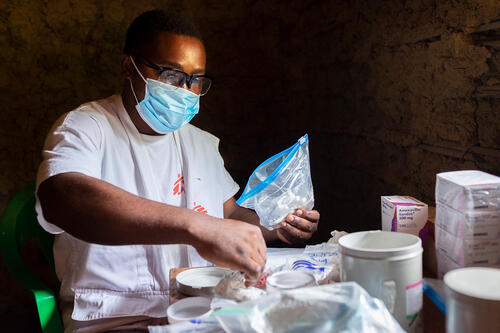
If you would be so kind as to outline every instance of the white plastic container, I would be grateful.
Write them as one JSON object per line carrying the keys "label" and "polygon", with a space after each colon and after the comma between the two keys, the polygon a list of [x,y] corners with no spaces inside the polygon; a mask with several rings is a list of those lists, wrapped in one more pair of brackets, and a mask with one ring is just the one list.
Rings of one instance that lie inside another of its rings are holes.
{"label": "white plastic container", "polygon": [[404,329],[409,332],[422,332],[421,312],[423,300],[422,277],[422,247],[420,238],[414,235],[397,232],[375,231],[366,231],[349,234],[340,238],[339,243],[341,250],[341,281],[355,281],[367,290],[370,295],[383,300],[389,310]]}
{"label": "white plastic container", "polygon": [[180,300],[174,303],[167,308],[167,315],[169,324],[195,319],[199,319],[206,318],[212,313],[211,304],[211,299],[206,297],[189,297]]}
{"label": "white plastic container", "polygon": [[449,272],[444,276],[444,280],[446,287],[446,307],[447,311],[446,320],[446,324],[447,332],[461,333],[488,332],[500,332],[500,269],[490,268],[469,267],[454,270]]}

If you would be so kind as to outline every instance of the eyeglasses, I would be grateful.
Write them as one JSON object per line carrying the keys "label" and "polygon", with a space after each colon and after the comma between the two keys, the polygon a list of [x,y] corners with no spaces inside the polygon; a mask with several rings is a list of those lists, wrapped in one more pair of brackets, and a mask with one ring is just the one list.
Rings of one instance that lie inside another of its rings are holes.
{"label": "eyeglasses", "polygon": [[194,74],[190,75],[180,70],[168,67],[164,67],[157,65],[140,55],[134,55],[139,58],[140,58],[145,65],[151,68],[156,70],[158,73],[158,80],[171,85],[178,87],[182,87],[185,83],[190,91],[201,96],[205,95],[211,87],[213,80],[213,78],[207,75],[202,75]]}

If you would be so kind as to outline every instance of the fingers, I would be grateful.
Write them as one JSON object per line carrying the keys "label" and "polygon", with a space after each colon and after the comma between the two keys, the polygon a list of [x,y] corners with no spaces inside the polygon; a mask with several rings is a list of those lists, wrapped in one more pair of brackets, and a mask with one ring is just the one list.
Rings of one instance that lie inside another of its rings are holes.
{"label": "fingers", "polygon": [[214,228],[206,229],[206,232],[201,234],[202,237],[197,247],[199,254],[206,259],[217,265],[223,266],[235,270],[242,271],[253,279],[258,279],[265,266],[266,260],[266,246],[260,227],[236,220],[225,220],[224,224],[218,222],[214,224]]}
{"label": "fingers", "polygon": [[297,209],[294,214],[289,214],[284,221],[280,224],[280,228],[278,231],[278,235],[279,239],[286,243],[290,244],[304,241],[311,238],[312,234],[316,231],[318,227],[318,223],[320,215],[318,211],[313,210]]}
{"label": "fingers", "polygon": [[295,215],[303,218],[308,220],[312,222],[318,223],[320,218],[320,214],[319,212],[315,210],[298,209],[295,211]]}
{"label": "fingers", "polygon": [[[285,220],[287,223],[282,222],[281,226],[286,228],[286,224],[288,224],[303,232],[311,234],[315,232],[318,228],[318,224],[317,222],[319,218],[319,213],[314,214],[315,211],[305,211],[298,209],[296,213],[300,215],[296,215],[288,214]],[[298,217],[302,215],[304,217]],[[292,230],[289,227],[288,230]]]}
{"label": "fingers", "polygon": [[291,243],[301,242],[306,240],[310,238],[312,236],[312,232],[305,232],[301,230],[287,222],[282,222],[281,226],[279,230],[282,234],[284,238],[291,241]]}
{"label": "fingers", "polygon": [[277,231],[277,235],[279,239],[285,243],[289,244],[293,244],[294,243],[292,237],[285,231],[281,229],[278,229]]}
{"label": "fingers", "polygon": [[237,269],[244,271],[251,279],[258,279],[264,268],[266,261],[266,245],[259,227],[248,225],[248,230],[246,230],[246,235],[241,239],[236,248],[238,265],[241,266]]}

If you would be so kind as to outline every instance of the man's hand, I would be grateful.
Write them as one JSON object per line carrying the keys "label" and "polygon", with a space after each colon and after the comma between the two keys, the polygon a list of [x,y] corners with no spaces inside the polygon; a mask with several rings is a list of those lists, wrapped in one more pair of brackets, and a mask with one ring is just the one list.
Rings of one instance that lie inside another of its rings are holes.
{"label": "man's hand", "polygon": [[195,246],[199,254],[207,260],[217,265],[223,266],[235,270],[243,271],[252,280],[257,280],[262,272],[266,262],[266,245],[263,237],[260,228],[254,225],[237,220],[227,219],[222,220],[217,219],[214,224],[210,223],[205,227],[197,232],[199,241]]}
{"label": "man's hand", "polygon": [[297,209],[294,214],[290,214],[280,223],[280,227],[277,231],[277,235],[280,240],[288,244],[299,243],[303,242],[310,238],[317,229],[320,216],[319,211],[313,210]]}

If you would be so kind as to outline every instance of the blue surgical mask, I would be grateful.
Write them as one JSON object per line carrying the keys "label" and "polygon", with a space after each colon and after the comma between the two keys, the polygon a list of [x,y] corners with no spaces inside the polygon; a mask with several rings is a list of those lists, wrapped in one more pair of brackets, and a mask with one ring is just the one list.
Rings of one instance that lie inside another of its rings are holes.
{"label": "blue surgical mask", "polygon": [[137,103],[136,108],[142,119],[156,132],[160,134],[164,134],[175,131],[191,121],[192,118],[198,113],[199,107],[199,95],[185,89],[178,87],[156,80],[149,78],[145,79],[137,67],[132,57],[130,58],[135,68],[146,84],[145,89],[145,95],[143,100],[139,102],[136,96],[131,79],[130,82],[131,88]]}

